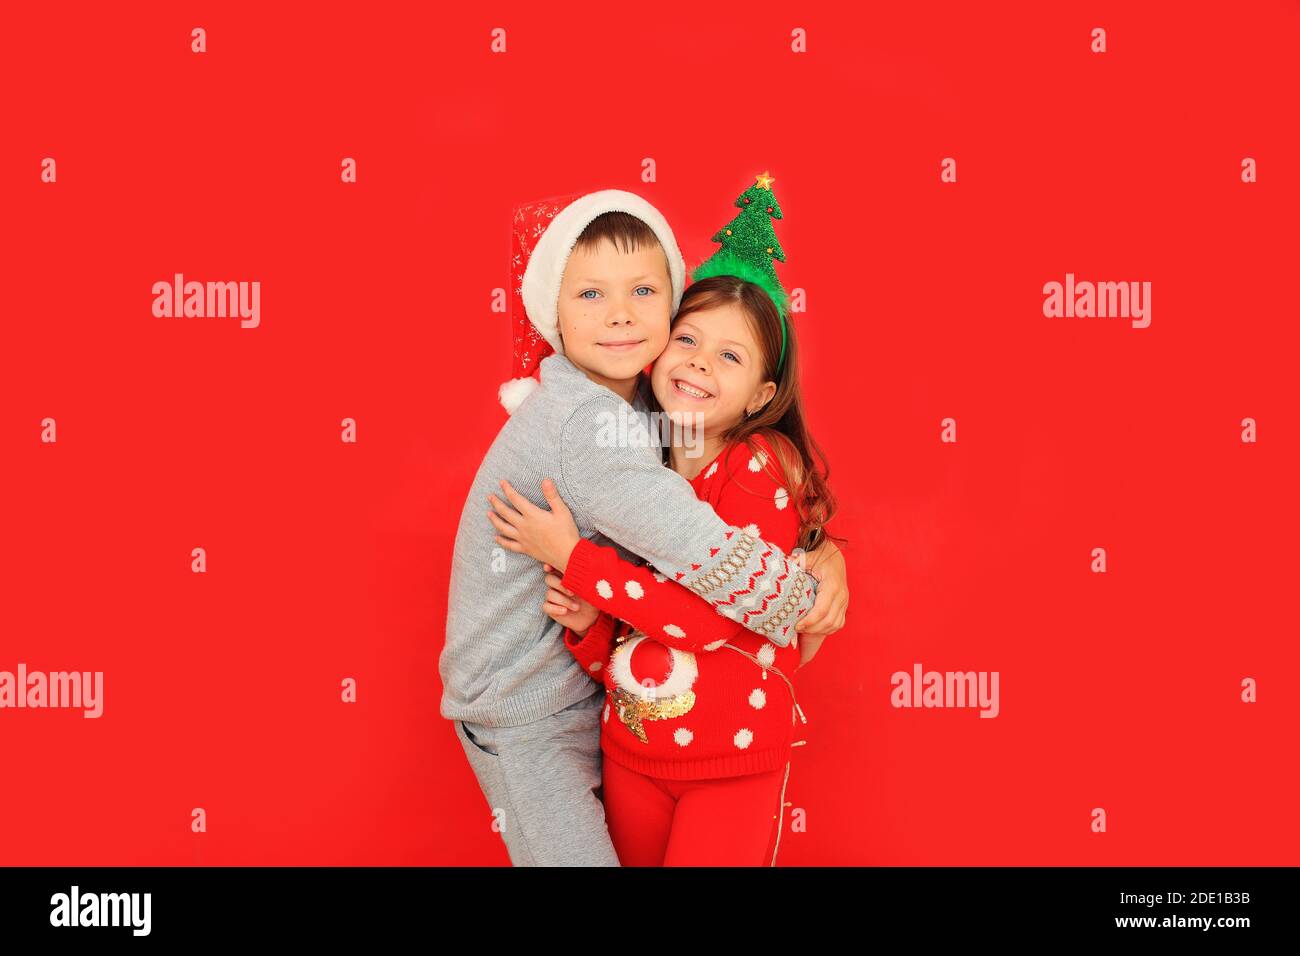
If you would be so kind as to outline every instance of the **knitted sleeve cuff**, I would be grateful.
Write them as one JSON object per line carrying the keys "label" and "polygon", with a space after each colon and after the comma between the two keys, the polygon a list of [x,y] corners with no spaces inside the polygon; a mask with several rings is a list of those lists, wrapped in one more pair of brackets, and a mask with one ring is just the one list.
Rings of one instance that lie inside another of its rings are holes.
{"label": "knitted sleeve cuff", "polygon": [[580,593],[589,590],[594,577],[594,563],[600,553],[598,547],[589,538],[580,538],[570,555],[561,581],[567,589]]}
{"label": "knitted sleeve cuff", "polygon": [[606,613],[601,613],[585,635],[579,636],[566,627],[564,634],[564,644],[587,673],[599,682],[603,679],[602,670],[606,665],[610,656],[614,630],[617,623],[616,619]]}

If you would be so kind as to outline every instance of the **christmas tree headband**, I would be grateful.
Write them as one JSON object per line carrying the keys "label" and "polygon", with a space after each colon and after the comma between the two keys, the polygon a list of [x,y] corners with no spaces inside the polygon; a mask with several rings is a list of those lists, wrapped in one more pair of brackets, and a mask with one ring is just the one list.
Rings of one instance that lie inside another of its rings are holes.
{"label": "christmas tree headband", "polygon": [[771,299],[776,306],[781,323],[782,340],[777,372],[781,369],[786,351],[788,299],[774,268],[774,260],[785,262],[785,256],[773,229],[772,220],[784,218],[771,188],[774,179],[765,171],[733,204],[741,210],[729,224],[714,234],[710,241],[721,243],[721,247],[690,274],[693,281],[720,275],[734,276],[759,286]]}

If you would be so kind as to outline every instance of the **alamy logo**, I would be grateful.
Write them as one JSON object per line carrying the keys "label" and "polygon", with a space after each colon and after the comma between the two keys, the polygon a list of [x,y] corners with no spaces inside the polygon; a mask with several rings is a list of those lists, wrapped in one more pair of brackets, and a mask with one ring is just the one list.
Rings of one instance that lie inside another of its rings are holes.
{"label": "alamy logo", "polygon": [[175,273],[172,281],[158,281],[153,284],[152,291],[155,297],[152,309],[155,317],[236,317],[241,319],[240,325],[244,328],[256,328],[260,323],[260,281],[201,282],[184,280],[183,274]]}
{"label": "alamy logo", "polygon": [[678,413],[654,412],[640,412],[625,404],[619,406],[617,415],[611,412],[600,412],[596,417],[599,426],[595,442],[599,448],[628,447],[645,448],[682,447],[686,458],[698,457],[703,454],[704,438],[704,415],[699,413],[689,416]]}
{"label": "alamy logo", "polygon": [[896,708],[915,707],[980,707],[980,718],[995,718],[999,712],[999,671],[939,672],[935,671],[923,672],[921,663],[916,662],[911,673],[898,671],[891,675],[891,705]]}
{"label": "alamy logo", "polygon": [[0,710],[8,708],[58,708],[83,709],[85,718],[99,718],[103,711],[103,672],[28,672],[25,663],[19,662],[16,673],[0,670]]}
{"label": "alamy logo", "polygon": [[56,893],[51,898],[50,925],[56,927],[132,927],[134,936],[148,936],[151,930],[151,893],[93,893],[82,895],[77,885],[72,885],[70,893]]}
{"label": "alamy logo", "polygon": [[1053,280],[1043,286],[1044,297],[1043,313],[1046,318],[1067,317],[1130,318],[1133,328],[1147,328],[1151,321],[1151,281],[1096,282],[1086,281],[1076,282],[1073,273],[1066,273],[1064,284]]}

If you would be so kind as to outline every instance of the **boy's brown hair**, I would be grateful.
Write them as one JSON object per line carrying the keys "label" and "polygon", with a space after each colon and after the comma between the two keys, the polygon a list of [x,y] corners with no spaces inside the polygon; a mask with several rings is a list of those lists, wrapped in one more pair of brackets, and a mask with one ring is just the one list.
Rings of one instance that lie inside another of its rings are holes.
{"label": "boy's brown hair", "polygon": [[599,246],[602,241],[609,240],[623,253],[633,252],[646,246],[656,246],[660,243],[653,229],[642,220],[628,213],[617,211],[609,211],[596,216],[584,229],[575,242],[574,248],[589,251]]}

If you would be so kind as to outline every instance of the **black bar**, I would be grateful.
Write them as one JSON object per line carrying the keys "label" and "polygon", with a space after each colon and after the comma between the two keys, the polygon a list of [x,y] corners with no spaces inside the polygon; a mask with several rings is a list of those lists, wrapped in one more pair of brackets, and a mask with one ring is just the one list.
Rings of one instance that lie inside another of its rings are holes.
{"label": "black bar", "polygon": [[[1230,945],[1288,932],[1296,891],[1296,867],[1207,868],[1197,867],[965,867],[612,870],[476,868],[256,867],[94,868],[0,868],[0,929],[6,945],[22,938],[48,944],[70,936],[79,943],[164,941],[204,943],[291,940],[382,942],[411,938],[449,945],[466,932],[492,949],[509,939],[552,948],[566,938],[614,943],[620,931],[634,948],[666,946],[687,930],[762,941],[773,930],[819,947],[829,931],[878,944],[899,934],[923,943],[949,938],[969,941],[1119,939],[1180,945],[1199,938]],[[117,906],[119,926],[53,926],[51,916],[73,922],[72,888],[77,886],[76,922],[98,911],[104,894],[149,894],[148,934],[143,936],[145,896],[110,898],[108,914]]]}

